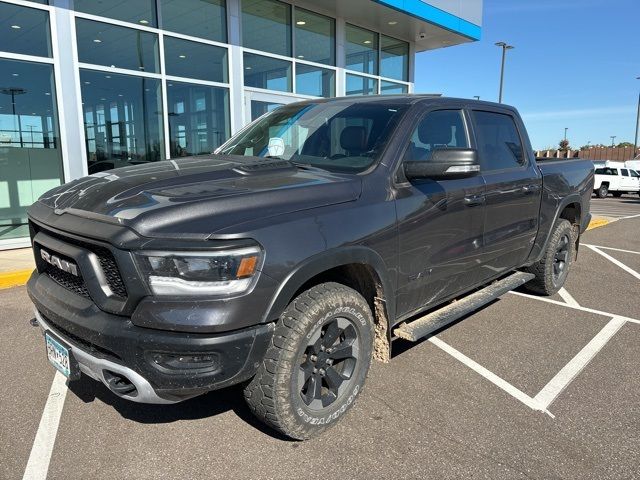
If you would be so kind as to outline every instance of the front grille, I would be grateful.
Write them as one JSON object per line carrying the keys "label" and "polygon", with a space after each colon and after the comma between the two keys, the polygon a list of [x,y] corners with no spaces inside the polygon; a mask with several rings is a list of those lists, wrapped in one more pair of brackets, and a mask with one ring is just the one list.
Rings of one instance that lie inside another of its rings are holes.
{"label": "front grille", "polygon": [[[108,248],[73,238],[64,236],[48,230],[42,229],[34,224],[31,224],[35,230],[42,231],[49,236],[92,252],[98,257],[99,262],[107,281],[107,283],[113,294],[123,299],[127,299],[127,290],[117,265],[115,258],[112,253]],[[63,272],[59,272],[65,275],[57,275],[55,279],[50,271],[56,270],[55,267],[47,270],[47,272],[52,279],[64,287],[81,295],[89,297],[89,293],[80,276],[80,285],[77,284],[78,278]]]}
{"label": "front grille", "polygon": [[81,276],[76,276],[61,270],[51,265],[46,268],[45,273],[54,281],[63,287],[79,295],[90,298],[90,295],[84,281]]}
{"label": "front grille", "polygon": [[43,319],[52,329],[54,333],[76,345],[92,355],[107,359],[113,359],[122,360],[120,356],[111,351],[86,340],[74,334],[63,328],[58,324],[39,312]]}
{"label": "front grille", "polygon": [[125,299],[127,296],[127,291],[123,280],[121,276],[114,257],[112,253],[106,248],[97,246],[93,246],[93,252],[98,256],[99,262],[107,280],[108,285],[114,294]]}

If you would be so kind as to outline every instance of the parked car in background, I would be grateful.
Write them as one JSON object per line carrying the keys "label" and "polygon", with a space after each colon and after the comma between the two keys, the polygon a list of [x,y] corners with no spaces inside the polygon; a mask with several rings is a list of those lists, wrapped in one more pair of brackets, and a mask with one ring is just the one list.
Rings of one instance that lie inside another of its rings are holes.
{"label": "parked car in background", "polygon": [[619,197],[625,193],[640,193],[640,176],[638,172],[627,167],[622,162],[616,163],[614,167],[612,162],[607,162],[607,166],[596,166],[595,170],[594,193],[600,198],[606,198],[610,192],[615,197]]}

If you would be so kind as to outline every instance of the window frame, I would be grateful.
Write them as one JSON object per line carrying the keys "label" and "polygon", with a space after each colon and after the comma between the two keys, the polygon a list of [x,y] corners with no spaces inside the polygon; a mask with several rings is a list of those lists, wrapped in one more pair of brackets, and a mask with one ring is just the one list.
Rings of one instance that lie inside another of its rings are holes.
{"label": "window frame", "polygon": [[[426,108],[418,103],[419,110],[412,115],[410,111],[405,114],[406,116],[404,123],[410,125],[410,128],[406,128],[404,138],[399,140],[403,144],[398,151],[398,159],[392,171],[392,178],[395,185],[406,185],[412,183],[405,177],[403,166],[405,159],[406,152],[409,146],[413,134],[418,126],[428,114],[438,111],[446,111],[455,110],[460,111],[465,129],[465,133],[469,147],[467,148],[475,148],[475,139],[471,125],[471,121],[464,104],[454,104],[443,106],[432,106]],[[436,181],[449,181],[445,179]]]}
{"label": "window frame", "polygon": [[[517,117],[511,110],[487,107],[486,106],[475,108],[467,108],[470,123],[473,134],[474,146],[477,152],[480,166],[480,175],[486,175],[497,174],[506,172],[523,171],[531,167],[531,160],[527,154],[526,143],[522,133],[522,128]],[[488,170],[484,168],[483,161],[483,156],[479,146],[478,138],[479,134],[475,117],[474,112],[488,113],[507,116],[511,119],[515,127],[522,150],[524,162],[522,165],[504,168]]]}

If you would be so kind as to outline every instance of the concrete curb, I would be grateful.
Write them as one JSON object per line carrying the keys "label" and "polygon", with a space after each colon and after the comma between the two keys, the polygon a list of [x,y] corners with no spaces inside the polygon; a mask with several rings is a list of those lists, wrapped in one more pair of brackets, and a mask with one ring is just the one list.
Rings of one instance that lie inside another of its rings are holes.
{"label": "concrete curb", "polygon": [[610,221],[604,218],[593,218],[587,228],[587,230],[591,230],[597,228],[607,225],[611,222]]}
{"label": "concrete curb", "polygon": [[30,276],[33,270],[29,269],[30,270],[20,270],[8,272],[0,273],[0,289],[4,289],[19,286],[25,285]]}

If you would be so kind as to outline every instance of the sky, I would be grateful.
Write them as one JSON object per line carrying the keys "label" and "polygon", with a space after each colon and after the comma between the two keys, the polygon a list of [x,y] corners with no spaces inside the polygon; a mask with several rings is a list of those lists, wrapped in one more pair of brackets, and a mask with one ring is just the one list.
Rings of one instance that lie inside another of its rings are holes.
{"label": "sky", "polygon": [[501,49],[493,44],[502,40],[516,48],[507,51],[502,102],[515,106],[523,116],[534,150],[557,145],[564,135],[564,128],[568,127],[567,138],[573,148],[589,143],[611,145],[611,135],[616,135],[615,143],[634,140],[640,80],[635,79],[640,76],[640,0],[484,0],[482,34],[480,41],[419,53],[416,58],[415,91],[419,93],[441,93],[447,96],[469,98],[478,95],[484,100],[497,101],[500,75]]}

